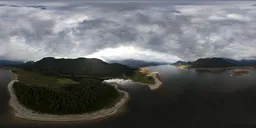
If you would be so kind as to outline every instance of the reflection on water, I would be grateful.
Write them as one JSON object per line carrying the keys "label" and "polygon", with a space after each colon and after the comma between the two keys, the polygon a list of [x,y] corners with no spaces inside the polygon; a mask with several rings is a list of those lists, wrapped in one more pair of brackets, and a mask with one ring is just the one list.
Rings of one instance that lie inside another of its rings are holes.
{"label": "reflection on water", "polygon": [[8,108],[9,94],[7,90],[7,85],[10,81],[12,78],[12,73],[10,71],[2,70],[0,68],[0,125],[4,123],[6,121],[6,117],[8,117]]}
{"label": "reflection on water", "polygon": [[[127,111],[115,116],[102,120],[90,122],[55,123],[51,122],[44,122],[22,121],[15,119],[8,118],[7,124],[1,123],[6,127],[41,127],[46,127],[51,126],[65,128],[73,127],[74,126],[79,127],[100,128],[98,127],[106,128],[121,127],[128,128],[136,126],[152,128],[159,127],[179,127],[183,126],[188,127],[216,127],[228,125],[245,125],[249,121],[256,120],[256,101],[255,103],[256,95],[256,75],[255,71],[250,71],[251,75],[247,76],[231,77],[228,71],[216,73],[202,72],[198,72],[194,70],[183,70],[170,66],[156,66],[154,67],[149,67],[150,70],[159,72],[163,85],[158,90],[152,91],[146,86],[132,85],[119,87],[130,93],[131,98],[127,105]],[[8,72],[0,72],[1,86],[1,96],[0,103],[3,104],[8,104],[7,84],[11,78],[8,78]],[[7,108],[2,105],[0,110],[2,117],[6,117]]]}

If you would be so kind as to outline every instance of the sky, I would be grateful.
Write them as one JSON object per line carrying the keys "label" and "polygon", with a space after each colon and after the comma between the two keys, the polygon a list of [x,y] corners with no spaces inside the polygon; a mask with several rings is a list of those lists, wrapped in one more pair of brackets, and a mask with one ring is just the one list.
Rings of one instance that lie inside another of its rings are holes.
{"label": "sky", "polygon": [[226,1],[228,0],[216,1],[212,0],[204,1],[192,0],[156,2],[151,0],[136,2],[120,0],[103,2],[98,0],[93,2],[77,0],[76,1],[61,0],[9,0],[0,2],[0,59],[31,61],[35,61],[48,56],[59,58],[76,58],[80,57],[99,58],[105,61],[128,59],[135,59],[148,61],[167,62],[174,62],[178,60],[190,61],[205,57],[223,57],[235,59],[256,59],[256,1]]}

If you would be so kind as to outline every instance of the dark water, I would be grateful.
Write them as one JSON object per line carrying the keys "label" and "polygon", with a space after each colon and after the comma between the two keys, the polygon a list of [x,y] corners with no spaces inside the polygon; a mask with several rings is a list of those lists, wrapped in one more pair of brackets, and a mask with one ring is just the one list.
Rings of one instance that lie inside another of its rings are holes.
{"label": "dark water", "polygon": [[132,96],[128,103],[126,111],[118,115],[102,120],[90,122],[79,122],[61,123],[24,121],[11,118],[7,113],[8,109],[8,95],[6,87],[11,78],[10,73],[0,71],[0,78],[1,82],[0,103],[1,104],[0,111],[1,117],[0,124],[4,127],[14,128],[47,127],[52,127],[67,128],[71,127],[82,128],[112,128],[117,127],[121,128],[144,127],[152,128],[159,127],[172,127],[176,128],[185,127],[204,127],[208,128],[213,127],[229,127],[238,126],[243,127],[256,125],[256,71],[250,71],[251,75],[247,76],[231,77],[228,71],[217,73],[198,72],[194,70],[180,70],[170,66],[157,66],[148,68],[153,71],[158,71],[164,84],[157,90],[151,91],[145,86],[134,85],[126,86],[122,86],[119,88],[126,90]]}
{"label": "dark water", "polygon": [[0,126],[7,122],[8,118],[7,120],[8,114],[8,110],[9,94],[7,90],[7,86],[10,81],[11,81],[12,77],[12,73],[10,71],[2,70],[0,68]]}

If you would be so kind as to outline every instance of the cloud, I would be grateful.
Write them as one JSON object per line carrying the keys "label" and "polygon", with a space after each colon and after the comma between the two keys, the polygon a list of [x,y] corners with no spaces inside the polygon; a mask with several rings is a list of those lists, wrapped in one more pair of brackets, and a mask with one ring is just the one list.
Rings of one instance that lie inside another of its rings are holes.
{"label": "cloud", "polygon": [[128,58],[126,57],[132,57],[133,59],[142,60],[150,60],[148,59],[153,60],[157,62],[173,61],[177,61],[181,59],[179,58],[166,53],[161,52],[157,52],[145,49],[133,47],[134,46],[118,46],[120,47],[112,48],[108,48],[102,49],[86,57],[95,58],[101,58],[106,61],[119,60],[123,60]]}
{"label": "cloud", "polygon": [[109,80],[105,80],[102,82],[108,84],[112,84],[125,85],[130,85],[134,83],[133,81],[129,79],[130,80],[118,79],[107,79]]}
{"label": "cloud", "polygon": [[256,52],[256,27],[256,7],[250,3],[236,4],[229,3],[221,4],[197,5],[148,4],[130,3],[78,3],[80,4],[70,2],[59,4],[55,1],[54,4],[37,2],[36,4],[7,3],[7,2],[0,7],[0,59],[28,60],[37,60],[45,56],[66,57],[97,57],[105,60],[126,59],[139,59],[153,61],[160,61],[173,62],[179,60],[193,60],[202,57],[225,57],[237,59],[246,59],[255,58]]}

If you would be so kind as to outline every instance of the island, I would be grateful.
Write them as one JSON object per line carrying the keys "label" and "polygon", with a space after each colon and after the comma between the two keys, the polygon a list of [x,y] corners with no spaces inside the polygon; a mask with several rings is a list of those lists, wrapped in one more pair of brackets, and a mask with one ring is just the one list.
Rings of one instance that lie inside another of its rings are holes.
{"label": "island", "polygon": [[[10,98],[9,105],[13,108],[15,116],[25,119],[39,121],[87,121],[106,117],[117,113],[127,101],[129,98],[129,94],[122,90],[118,89],[118,83],[111,82],[108,80],[115,79],[127,80],[129,81],[149,86],[149,88],[153,90],[158,88],[162,83],[157,73],[147,71],[146,73],[143,69],[136,69],[118,64],[109,64],[97,59],[77,58],[79,59],[66,59],[44,58],[44,59],[28,64],[18,65],[15,67],[3,67],[8,70],[9,70],[13,73],[14,79],[8,85],[8,90],[10,94]],[[101,69],[100,71],[95,69]]]}
{"label": "island", "polygon": [[241,69],[235,69],[230,71],[231,76],[240,76],[249,75],[249,71]]}
{"label": "island", "polygon": [[226,70],[231,70],[231,76],[239,76],[247,74],[249,74],[250,73],[246,70],[255,70],[256,68],[256,60],[236,60],[227,58],[223,58],[214,57],[210,58],[200,58],[195,61],[187,61],[189,62],[182,61],[178,61],[172,64],[173,65],[177,67],[179,69],[193,69],[200,72],[210,72],[214,73],[228,71]]}
{"label": "island", "polygon": [[[10,94],[10,99],[9,104],[14,110],[16,116],[22,118],[31,120],[44,121],[80,121],[91,120],[105,117],[116,113],[125,103],[129,99],[129,94],[126,92],[118,89],[116,85],[107,86],[103,86],[103,84],[97,84],[90,86],[80,85],[72,82],[71,80],[63,79],[62,82],[70,83],[72,85],[67,85],[64,87],[57,87],[57,84],[52,87],[46,87],[38,85],[26,85],[22,83],[25,80],[21,77],[20,81],[18,75],[14,72],[15,79],[11,81],[8,85],[8,90]],[[48,77],[38,75],[33,78],[40,79],[45,79],[39,77]],[[96,95],[97,91],[102,94],[98,96]],[[93,89],[98,89],[93,95]],[[42,80],[36,80],[41,81]]]}
{"label": "island", "polygon": [[145,68],[141,68],[137,71],[136,72],[136,73],[130,77],[129,78],[134,81],[134,82],[139,84],[148,86],[151,90],[154,90],[159,88],[162,84],[161,79],[160,81],[160,77],[158,73],[159,72],[149,72],[149,70]]}

